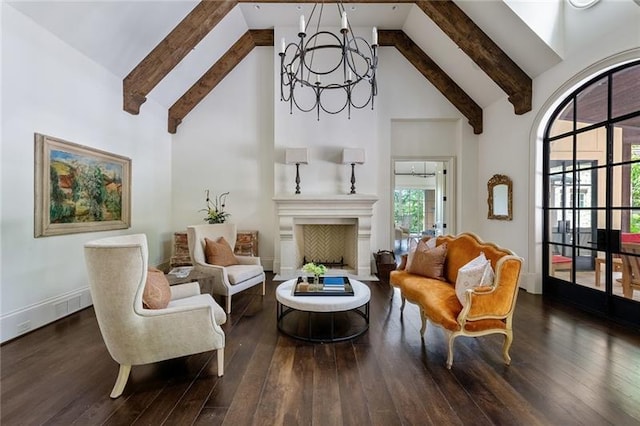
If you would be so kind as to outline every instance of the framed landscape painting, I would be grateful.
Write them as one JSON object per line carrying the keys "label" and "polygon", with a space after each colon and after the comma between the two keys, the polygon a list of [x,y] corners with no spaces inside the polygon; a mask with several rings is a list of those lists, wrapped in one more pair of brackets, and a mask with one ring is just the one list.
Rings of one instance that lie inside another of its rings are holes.
{"label": "framed landscape painting", "polygon": [[34,236],[38,237],[129,228],[131,224],[131,159],[80,145],[42,134],[35,133],[35,201]]}

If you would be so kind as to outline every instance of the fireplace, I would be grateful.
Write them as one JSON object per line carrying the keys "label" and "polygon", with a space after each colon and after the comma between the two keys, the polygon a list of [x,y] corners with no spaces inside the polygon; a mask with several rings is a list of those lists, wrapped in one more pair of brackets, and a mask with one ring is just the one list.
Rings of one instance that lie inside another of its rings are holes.
{"label": "fireplace", "polygon": [[335,264],[335,273],[341,273],[365,279],[371,277],[371,220],[373,213],[373,204],[377,201],[377,197],[371,195],[352,194],[348,195],[287,195],[275,197],[279,221],[279,228],[274,268],[283,280],[297,276],[304,261],[316,261],[331,263],[341,261],[344,265],[339,267]]}

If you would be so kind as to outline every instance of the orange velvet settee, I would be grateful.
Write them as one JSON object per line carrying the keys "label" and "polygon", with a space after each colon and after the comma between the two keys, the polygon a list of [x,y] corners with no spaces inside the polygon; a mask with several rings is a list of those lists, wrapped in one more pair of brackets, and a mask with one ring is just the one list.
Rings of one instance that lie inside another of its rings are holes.
{"label": "orange velvet settee", "polygon": [[[519,278],[523,260],[510,250],[499,247],[492,243],[484,242],[473,233],[463,233],[456,236],[449,235],[437,237],[436,246],[447,243],[447,250],[444,264],[443,275],[446,281],[426,277],[410,273],[403,269],[404,259],[397,270],[390,273],[390,284],[400,289],[402,300],[401,311],[403,311],[406,301],[416,304],[420,309],[422,324],[420,332],[424,339],[427,320],[443,328],[448,336],[448,347],[447,368],[451,368],[453,361],[453,341],[459,336],[469,336],[473,337],[496,333],[504,334],[503,356],[506,364],[510,364],[511,359],[508,352],[513,338],[512,329],[512,321],[517,295]],[[482,251],[489,262],[495,274],[493,285],[475,287],[464,292],[465,307],[457,297],[455,286],[459,269],[480,255]]]}

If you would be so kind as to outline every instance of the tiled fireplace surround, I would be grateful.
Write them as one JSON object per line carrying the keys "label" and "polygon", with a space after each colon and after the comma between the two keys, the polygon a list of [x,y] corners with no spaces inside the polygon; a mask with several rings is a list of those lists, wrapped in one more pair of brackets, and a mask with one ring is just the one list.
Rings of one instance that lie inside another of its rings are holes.
{"label": "tiled fireplace surround", "polygon": [[[377,197],[373,195],[355,194],[343,195],[284,195],[275,197],[279,222],[278,238],[276,252],[279,247],[279,263],[277,258],[274,268],[283,280],[296,276],[301,267],[304,254],[304,225],[324,225],[318,228],[326,230],[325,225],[340,225],[342,242],[344,246],[345,265],[342,269],[354,276],[363,278],[371,276],[371,221],[373,213],[373,204],[377,201]],[[331,236],[336,232],[329,232]]]}

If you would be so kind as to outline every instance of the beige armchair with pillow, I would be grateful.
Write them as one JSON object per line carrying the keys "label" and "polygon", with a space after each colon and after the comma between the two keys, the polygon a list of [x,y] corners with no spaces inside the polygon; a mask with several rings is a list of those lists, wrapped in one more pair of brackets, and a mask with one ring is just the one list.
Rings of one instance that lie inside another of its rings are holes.
{"label": "beige armchair with pillow", "polygon": [[235,247],[237,230],[235,224],[224,223],[222,224],[211,224],[195,225],[187,227],[187,233],[190,256],[195,269],[212,275],[213,279],[212,292],[226,297],[226,310],[227,314],[231,313],[231,296],[254,286],[262,284],[262,295],[265,295],[265,273],[258,257],[234,255],[232,247]]}
{"label": "beige armchair with pillow", "polygon": [[144,234],[105,238],[89,242],[84,245],[84,251],[90,291],[98,324],[106,346],[111,356],[120,366],[118,377],[110,396],[115,399],[123,393],[132,366],[146,364],[212,350],[217,350],[218,377],[223,375],[225,335],[220,326],[227,320],[223,310],[209,294],[201,294],[198,282],[171,287],[161,271],[149,270],[147,238]]}

